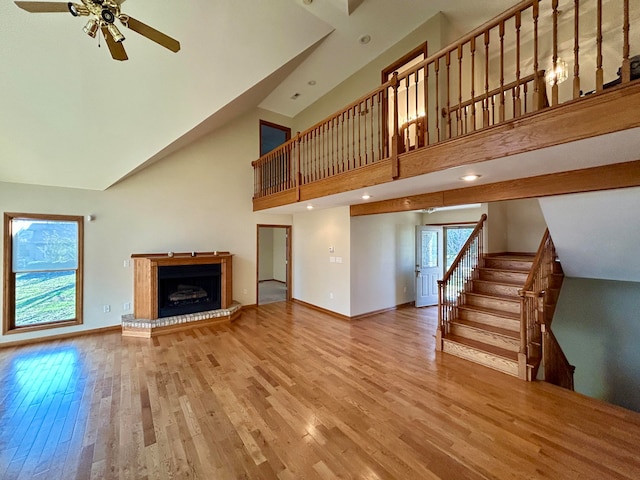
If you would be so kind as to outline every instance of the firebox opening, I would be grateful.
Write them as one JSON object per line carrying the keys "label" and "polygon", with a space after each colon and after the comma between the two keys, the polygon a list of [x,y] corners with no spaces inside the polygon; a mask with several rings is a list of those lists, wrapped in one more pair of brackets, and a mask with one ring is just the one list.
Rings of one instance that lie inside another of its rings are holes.
{"label": "firebox opening", "polygon": [[221,264],[215,264],[199,265],[163,266],[158,267],[158,317],[160,318],[221,309]]}

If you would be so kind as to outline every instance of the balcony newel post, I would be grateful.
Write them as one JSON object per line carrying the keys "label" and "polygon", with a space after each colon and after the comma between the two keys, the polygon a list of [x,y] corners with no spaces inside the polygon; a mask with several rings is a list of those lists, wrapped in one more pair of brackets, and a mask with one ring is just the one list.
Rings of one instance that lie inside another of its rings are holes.
{"label": "balcony newel post", "polygon": [[443,351],[443,346],[444,320],[444,310],[445,306],[443,300],[444,296],[443,291],[444,286],[442,280],[438,280],[438,326],[436,334],[436,351]]}
{"label": "balcony newel post", "polygon": [[301,171],[301,137],[300,132],[297,132],[296,137],[295,145],[296,151],[296,174],[295,178],[296,188],[296,201],[300,201],[301,196],[300,195],[301,180],[302,176]]}
{"label": "balcony newel post", "polygon": [[519,292],[521,308],[520,319],[520,345],[518,355],[518,377],[523,380],[528,380],[527,375],[527,314],[526,309],[528,304],[525,290],[520,290]]}
{"label": "balcony newel post", "polygon": [[394,71],[392,79],[393,96],[394,100],[393,105],[393,119],[394,125],[393,129],[391,158],[392,164],[392,178],[396,179],[399,175],[398,151],[399,147],[399,131],[398,88],[399,86],[398,73]]}

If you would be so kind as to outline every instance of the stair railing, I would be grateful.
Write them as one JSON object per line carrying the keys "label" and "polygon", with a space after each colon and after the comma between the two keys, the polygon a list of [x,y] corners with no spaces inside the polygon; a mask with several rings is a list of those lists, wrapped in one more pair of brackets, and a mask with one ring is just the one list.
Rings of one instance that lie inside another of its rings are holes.
{"label": "stair railing", "polygon": [[570,364],[553,332],[543,323],[542,328],[544,377],[545,381],[570,390],[574,390],[574,378],[575,366]]}
{"label": "stair railing", "polygon": [[457,309],[461,302],[467,283],[475,277],[478,268],[483,266],[484,251],[483,232],[487,215],[483,214],[466,242],[458,254],[451,266],[444,275],[442,280],[438,280],[439,295],[438,312],[437,350],[442,350],[442,340],[449,331],[450,323],[457,315]]}
{"label": "stair railing", "polygon": [[[631,18],[637,18],[639,1],[615,0],[603,6],[603,0],[574,0],[572,7],[561,5],[559,1],[523,0],[503,13],[408,69],[336,113],[305,130],[275,151],[253,162],[255,172],[254,199],[288,193],[299,201],[300,193],[294,195],[291,191],[311,184],[387,161],[391,178],[399,177],[401,157],[419,149],[511,121],[540,110],[583,98],[583,91],[596,94],[618,84],[626,84],[640,77],[637,69],[632,69],[631,52],[638,53],[637,36],[630,35]],[[560,86],[560,82],[566,78],[572,81]],[[603,19],[603,7],[609,9]]]}
{"label": "stair railing", "polygon": [[[537,252],[527,279],[523,287],[519,292],[521,299],[521,309],[519,363],[519,375],[521,379],[531,380],[535,378],[539,367],[544,355],[552,355],[549,365],[558,365],[565,362],[567,370],[572,368],[558,344],[548,343],[545,350],[543,343],[543,332],[551,333],[550,326],[558,299],[558,293],[562,282],[563,274],[561,266],[557,260],[557,255],[554,243],[547,228],[544,234]],[[526,367],[532,366],[531,371]],[[544,364],[546,369],[546,358]],[[551,368],[562,368],[555,366]]]}

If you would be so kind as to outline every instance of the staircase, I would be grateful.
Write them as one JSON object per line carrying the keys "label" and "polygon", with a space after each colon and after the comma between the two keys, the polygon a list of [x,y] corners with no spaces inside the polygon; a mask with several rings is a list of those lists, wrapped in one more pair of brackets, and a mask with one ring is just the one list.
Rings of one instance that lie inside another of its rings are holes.
{"label": "staircase", "polygon": [[518,293],[523,287],[532,267],[535,254],[503,254],[499,255],[484,256],[483,267],[478,267],[473,279],[466,284],[465,292],[461,294],[457,311],[449,321],[449,330],[443,337],[443,351],[481,364],[514,376],[519,376],[518,361],[518,353],[520,346],[521,298]]}

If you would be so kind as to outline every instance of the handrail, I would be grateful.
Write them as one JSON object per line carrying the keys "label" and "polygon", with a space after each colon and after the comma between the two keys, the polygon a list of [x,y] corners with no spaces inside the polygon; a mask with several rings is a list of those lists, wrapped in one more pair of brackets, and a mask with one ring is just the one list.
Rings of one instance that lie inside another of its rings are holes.
{"label": "handrail", "polygon": [[574,378],[575,366],[571,365],[560,345],[557,339],[551,330],[543,325],[542,331],[543,335],[544,379],[548,382],[566,389],[574,390]]}
{"label": "handrail", "polygon": [[457,308],[460,303],[466,283],[473,278],[477,269],[483,265],[484,249],[483,230],[487,215],[483,214],[472,232],[450,267],[438,283],[438,326],[436,346],[439,351],[443,348],[442,340],[449,331],[450,322],[454,319],[457,313]]}
{"label": "handrail", "polygon": [[547,368],[565,368],[560,366],[564,363],[568,364],[559,345],[545,344],[549,339],[545,337],[545,331],[550,334],[550,327],[558,298],[558,294],[563,276],[561,267],[557,260],[556,250],[548,229],[546,229],[523,287],[519,292],[521,300],[520,337],[519,362],[523,363],[520,367],[522,372],[526,372],[526,365],[532,365],[536,371],[544,357],[545,379],[547,374]]}
{"label": "handrail", "polygon": [[454,270],[460,262],[466,251],[468,251],[474,239],[481,231],[487,218],[487,214],[482,214],[480,219],[474,228],[474,229],[454,260],[451,266],[444,275],[441,281],[446,282],[452,275]]}
{"label": "handrail", "polygon": [[[632,13],[630,0],[611,0],[622,8],[612,9],[613,17],[603,20],[601,0],[576,0],[561,13],[558,1],[524,0],[404,71],[395,74],[385,83],[300,133],[279,148],[253,162],[254,174],[254,199],[297,189],[295,200],[301,199],[300,189],[304,186],[389,159],[389,180],[400,177],[402,156],[413,150],[424,148],[532,114],[544,108],[579,99],[583,89],[597,94],[610,86],[627,83],[638,78],[637,73],[630,70],[630,56],[639,38],[629,35],[630,19],[636,17],[640,3],[634,2]],[[545,69],[551,72],[564,63],[560,59],[561,53],[572,82],[569,88],[560,87],[552,75],[545,81]],[[604,64],[603,47],[620,55],[608,56]],[[618,79],[604,83],[605,76],[612,77],[619,67]]]}

